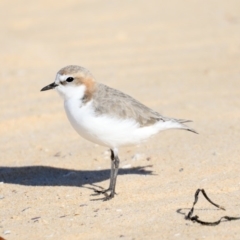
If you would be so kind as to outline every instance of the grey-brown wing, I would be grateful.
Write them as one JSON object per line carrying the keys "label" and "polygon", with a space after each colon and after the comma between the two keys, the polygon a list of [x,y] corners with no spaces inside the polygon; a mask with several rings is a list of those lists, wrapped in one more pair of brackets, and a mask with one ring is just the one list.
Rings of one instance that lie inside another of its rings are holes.
{"label": "grey-brown wing", "polygon": [[96,114],[109,114],[123,119],[132,118],[139,122],[140,126],[146,126],[151,125],[158,121],[163,121],[167,120],[167,119],[138,101],[134,99],[130,96],[119,91],[102,84],[98,84],[97,87],[98,91],[93,94],[93,103],[96,110]]}

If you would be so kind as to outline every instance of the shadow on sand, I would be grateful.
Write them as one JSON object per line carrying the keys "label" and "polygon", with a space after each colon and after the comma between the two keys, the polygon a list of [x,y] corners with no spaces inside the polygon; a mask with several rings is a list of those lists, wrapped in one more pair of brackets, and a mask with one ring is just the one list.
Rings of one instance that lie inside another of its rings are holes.
{"label": "shadow on sand", "polygon": [[[81,187],[86,184],[94,185],[96,183],[109,179],[110,175],[110,169],[102,170],[79,170],[69,169],[57,168],[46,166],[25,166],[23,167],[0,167],[0,182],[30,186],[72,186]],[[134,174],[143,175],[153,175],[151,170],[144,169],[153,166],[149,165],[148,166],[131,168],[132,169],[119,169],[118,175]]]}

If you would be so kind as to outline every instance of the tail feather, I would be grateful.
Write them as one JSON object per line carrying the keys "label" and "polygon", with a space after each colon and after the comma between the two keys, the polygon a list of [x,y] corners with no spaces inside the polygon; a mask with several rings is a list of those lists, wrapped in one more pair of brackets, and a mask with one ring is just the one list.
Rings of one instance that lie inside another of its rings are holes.
{"label": "tail feather", "polygon": [[175,119],[176,121],[180,123],[183,123],[194,122],[191,120],[179,119]]}
{"label": "tail feather", "polygon": [[195,130],[191,128],[186,125],[185,124],[185,123],[192,122],[191,120],[177,119],[170,119],[170,118],[168,119],[163,122],[161,121],[158,126],[159,126],[158,130],[161,131],[169,129],[179,129],[186,130],[197,134],[199,133],[195,131]]}
{"label": "tail feather", "polygon": [[190,128],[186,125],[184,123],[192,122],[192,120],[177,119],[176,120],[177,122],[181,124],[182,128],[182,129],[192,132],[196,134],[198,134],[198,131],[197,133],[194,129]]}
{"label": "tail feather", "polygon": [[198,132],[193,129],[189,128],[185,128],[185,130],[192,132],[196,134],[200,134]]}

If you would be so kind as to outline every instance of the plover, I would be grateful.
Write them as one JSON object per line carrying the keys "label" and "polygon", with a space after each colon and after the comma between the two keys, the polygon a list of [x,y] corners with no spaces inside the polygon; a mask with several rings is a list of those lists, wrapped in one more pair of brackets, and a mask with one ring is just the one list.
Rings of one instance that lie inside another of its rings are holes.
{"label": "plover", "polygon": [[74,65],[70,65],[63,68],[58,71],[54,82],[41,89],[41,91],[56,89],[64,100],[64,106],[68,119],[75,130],[84,138],[94,143],[104,146],[109,147],[111,152],[111,164],[110,183],[109,188],[103,191],[96,191],[100,193],[110,192],[106,200],[113,198],[115,194],[115,190],[116,182],[119,166],[118,147],[138,144],[161,131],[169,129],[182,129],[196,133],[196,131],[184,124],[192,121],[188,120],[165,117],[144,105],[130,96],[118,90],[112,88],[100,83],[96,82],[92,74],[86,69],[82,67]]}

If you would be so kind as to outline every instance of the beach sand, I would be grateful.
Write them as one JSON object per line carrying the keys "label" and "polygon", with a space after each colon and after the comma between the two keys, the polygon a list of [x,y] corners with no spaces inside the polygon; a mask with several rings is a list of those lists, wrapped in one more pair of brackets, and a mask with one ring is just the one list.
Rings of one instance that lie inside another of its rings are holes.
{"label": "beach sand", "polygon": [[[240,216],[240,156],[240,4],[238,0],[217,0],[123,1],[72,0],[63,2],[52,0],[33,1],[0,1],[1,56],[0,84],[0,236],[6,239],[140,239],[240,239],[239,221],[223,222],[215,227],[204,226],[184,219],[193,204],[195,190],[202,187],[214,202],[226,207],[226,211],[218,210],[201,196],[194,212],[204,221],[215,221],[224,216]],[[89,69],[98,81],[127,93],[165,116],[194,120],[188,125],[198,131],[199,135],[184,131],[173,130],[160,133],[142,145],[120,149],[119,156],[121,161],[115,197],[112,201],[102,201],[103,195],[95,195],[93,189],[108,188],[110,163],[108,149],[84,140],[71,127],[64,112],[62,100],[55,91],[40,92],[41,88],[54,81],[56,72],[61,68],[71,64],[81,65]]]}

